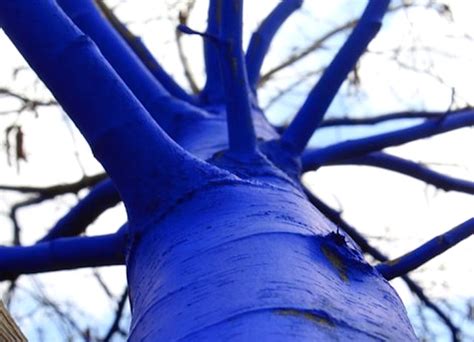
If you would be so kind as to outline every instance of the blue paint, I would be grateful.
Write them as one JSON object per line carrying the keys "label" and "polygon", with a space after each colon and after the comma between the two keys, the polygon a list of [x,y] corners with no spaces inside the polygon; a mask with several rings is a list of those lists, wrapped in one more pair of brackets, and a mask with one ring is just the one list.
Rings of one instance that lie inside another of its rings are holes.
{"label": "blue paint", "polygon": [[390,280],[405,274],[417,268],[430,260],[443,253],[450,248],[474,234],[474,218],[472,218],[453,228],[449,231],[432,239],[414,250],[392,261],[390,261],[377,265],[376,268],[387,280]]}
{"label": "blue paint", "polygon": [[[219,54],[218,47],[213,39],[203,39],[204,47],[204,56],[206,75],[206,82],[204,88],[199,97],[203,104],[222,103],[224,102],[224,94],[222,86],[222,77],[221,72],[218,66],[219,64]],[[222,24],[221,13],[220,13],[223,0],[209,0],[207,27],[206,34],[215,37],[220,37]]]}
{"label": "blue paint", "polygon": [[220,35],[221,39],[219,46],[219,62],[222,78],[222,85],[224,89],[228,125],[229,149],[231,153],[243,155],[254,154],[256,147],[256,140],[254,128],[252,122],[250,96],[249,94],[250,90],[248,83],[242,48],[242,26],[243,0],[221,1],[218,15],[222,22]]}
{"label": "blue paint", "polygon": [[260,71],[264,60],[269,50],[271,43],[277,32],[288,18],[297,10],[302,6],[303,0],[284,0],[279,2],[279,3],[260,25],[256,32],[253,33],[246,54],[246,64],[249,86],[255,94],[260,76]]}
{"label": "blue paint", "polygon": [[131,49],[135,52],[137,56],[159,82],[172,96],[187,102],[194,104],[198,101],[194,96],[187,93],[163,68],[145,45],[140,37],[138,37],[128,30],[127,26],[123,24],[107,6],[102,2],[97,1],[96,4],[107,18],[110,23],[117,31]]}
{"label": "blue paint", "polygon": [[[169,121],[171,116],[180,109],[181,101],[171,97],[168,92],[152,75],[109,23],[105,20],[92,0],[59,0],[58,3],[61,7],[80,29],[94,41],[104,56],[151,115],[166,131],[171,129]],[[162,102],[177,107],[173,110],[164,112],[161,106]]]}
{"label": "blue paint", "polygon": [[365,51],[370,42],[375,36],[380,29],[383,17],[388,8],[390,0],[370,0],[359,21],[351,34],[324,72],[321,78],[311,91],[303,105],[292,122],[281,137],[282,141],[290,146],[296,154],[301,154],[316,129],[322,120],[329,106],[336,95],[340,87],[361,56]]}
{"label": "blue paint", "polygon": [[44,237],[37,242],[44,242],[56,239],[62,237],[67,237],[76,236],[84,233],[88,225],[89,225],[102,213],[109,208],[114,206],[120,202],[121,200],[116,189],[111,181],[112,180],[104,180],[93,188],[85,197],[54,225]]}
{"label": "blue paint", "polygon": [[399,145],[420,139],[447,132],[453,130],[474,125],[474,111],[470,110],[466,110],[458,113],[448,115],[444,117],[426,120],[422,123],[411,127],[367,137],[358,139],[345,141],[319,149],[314,149],[306,151],[302,157],[303,169],[307,169],[306,167],[314,168],[326,164],[349,158],[357,157],[389,147]]}
{"label": "blue paint", "polygon": [[[276,187],[254,182],[215,187],[197,193],[160,220],[150,223],[153,227],[133,246],[127,261],[133,319],[130,340],[175,340],[184,339],[211,340],[222,339],[229,334],[244,337],[260,336],[265,340],[287,340],[290,333],[296,333],[294,340],[305,341],[333,339],[337,336],[355,336],[360,340],[368,336],[405,341],[415,339],[403,312],[393,308],[401,308],[400,301],[391,288],[365,264],[356,247],[347,239],[347,245],[337,246],[344,261],[364,266],[351,268],[347,280],[341,279],[337,269],[321,252],[321,247],[336,244],[323,239],[336,228],[307,202],[304,197],[289,186]],[[318,325],[312,320],[281,314],[280,310],[317,311],[331,318],[332,326]],[[291,329],[292,324],[302,328]],[[265,320],[265,329],[260,329]]]}
{"label": "blue paint", "polygon": [[107,235],[90,237],[58,238],[54,240],[40,243],[32,246],[24,247],[0,247],[0,280],[14,279],[18,274],[28,274],[58,270],[71,269],[76,269],[82,267],[92,267],[110,265],[120,265],[124,263],[124,254],[126,243],[126,236],[125,231],[119,233]]}

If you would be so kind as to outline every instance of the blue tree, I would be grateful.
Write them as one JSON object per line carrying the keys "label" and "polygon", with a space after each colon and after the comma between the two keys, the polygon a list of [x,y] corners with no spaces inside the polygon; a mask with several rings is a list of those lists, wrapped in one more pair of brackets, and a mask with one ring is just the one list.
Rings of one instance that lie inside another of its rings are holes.
{"label": "blue tree", "polygon": [[[440,174],[421,165],[383,152],[383,149],[474,124],[472,109],[448,112],[415,126],[312,150],[306,146],[319,126],[337,123],[322,120],[338,90],[380,28],[390,0],[370,0],[352,32],[312,90],[288,127],[276,129],[268,122],[259,104],[257,87],[264,58],[279,27],[302,4],[301,0],[282,0],[256,30],[244,55],[242,47],[242,1],[210,0],[207,32],[197,32],[182,23],[179,31],[203,37],[207,80],[203,89],[195,95],[184,91],[105,7],[90,0],[0,0],[0,26],[81,131],[110,178],[95,177],[75,186],[94,185],[90,193],[35,245],[0,248],[0,279],[12,280],[19,275],[83,267],[126,264],[132,314],[130,340],[326,340],[338,339],[411,341],[416,339],[400,299],[386,280],[401,277],[423,298],[423,292],[406,274],[474,233],[474,219],[468,220],[393,262],[369,245],[362,236],[301,184],[301,172],[332,164],[356,164],[373,165],[406,174],[444,189],[473,194],[474,183]],[[120,201],[124,202],[129,220],[117,233],[98,237],[78,237],[100,213]],[[449,324],[454,341],[458,338],[456,328],[428,298],[423,299]],[[366,251],[381,262],[371,267],[361,254]],[[53,196],[64,189],[42,189],[42,198]]]}

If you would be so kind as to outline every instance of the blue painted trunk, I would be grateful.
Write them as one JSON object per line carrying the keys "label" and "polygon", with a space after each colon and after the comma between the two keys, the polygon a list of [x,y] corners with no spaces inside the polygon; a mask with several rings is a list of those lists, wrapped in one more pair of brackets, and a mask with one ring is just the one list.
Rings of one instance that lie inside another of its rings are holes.
{"label": "blue painted trunk", "polygon": [[364,341],[379,340],[408,341],[416,339],[406,316],[404,307],[394,290],[375,270],[364,262],[357,248],[350,240],[334,233],[335,226],[319,213],[304,197],[288,187],[280,186],[276,187],[255,183],[237,183],[210,187],[192,195],[163,216],[150,223],[143,235],[133,242],[127,263],[133,318],[130,334],[131,341],[256,341],[312,341],[347,340]]}

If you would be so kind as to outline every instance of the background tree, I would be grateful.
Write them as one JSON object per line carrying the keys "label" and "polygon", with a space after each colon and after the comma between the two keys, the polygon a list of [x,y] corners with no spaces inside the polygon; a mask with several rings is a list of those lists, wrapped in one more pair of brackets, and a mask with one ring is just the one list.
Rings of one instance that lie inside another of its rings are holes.
{"label": "background tree", "polygon": [[[341,125],[353,127],[362,123],[371,124],[381,121],[391,121],[395,118],[442,116],[434,120],[430,118],[422,124],[407,130],[401,130],[399,121],[390,127],[398,129],[396,133],[383,134],[349,143],[343,143],[311,152],[303,160],[304,168],[334,164],[368,164],[397,171],[420,179],[446,190],[454,190],[472,193],[472,183],[444,176],[418,164],[386,154],[365,154],[387,147],[471,124],[472,116],[468,108],[469,103],[461,99],[462,87],[453,84],[449,89],[449,109],[433,112],[399,113],[381,118],[330,118],[320,126]],[[114,52],[123,47],[103,31],[102,22],[82,8],[75,8],[74,2],[62,1],[60,3],[70,16],[99,46],[102,52],[148,111],[170,133],[177,127],[183,130],[182,117],[178,116],[169,121],[158,115],[164,107],[170,114],[179,107],[179,113],[186,112],[187,118],[197,122],[204,113],[195,109],[197,100],[202,105],[208,103],[220,103],[225,97],[221,88],[216,86],[219,75],[215,73],[218,57],[216,46],[222,49],[222,40],[217,28],[210,25],[205,37],[208,77],[204,89],[198,98],[190,96],[179,87],[149,56],[140,41],[135,39],[106,8],[102,7],[111,22],[166,90],[176,98],[191,104],[184,107],[183,102],[176,108],[173,101],[163,100],[160,91],[149,77],[144,77],[142,73],[132,73],[127,55]],[[275,105],[278,98],[283,102],[298,91],[288,92],[285,87],[290,88],[314,81],[310,78],[318,75],[313,64],[309,73],[290,71],[294,80],[284,83],[276,77],[280,71],[284,74],[287,67],[299,63],[312,51],[331,43],[331,38],[340,38],[339,33],[349,32],[355,24],[356,20],[350,20],[325,34],[307,47],[292,52],[286,59],[265,71],[258,77],[262,59],[265,54],[266,44],[261,44],[263,38],[271,36],[279,25],[300,3],[288,0],[277,7],[268,20],[264,21],[253,38],[247,51],[248,80],[251,88],[255,89],[260,78],[260,85],[266,85],[268,90],[259,94],[261,106],[273,106],[280,111],[285,107]],[[321,58],[321,70],[327,70],[318,84],[311,92],[304,106],[299,110],[297,118],[284,133],[281,141],[292,144],[295,151],[303,148],[328,106],[345,74],[351,72],[347,89],[352,91],[354,85],[365,85],[363,63],[353,69],[359,53],[363,52],[372,35],[365,36],[363,20],[355,33],[338,55],[330,67],[326,68],[325,57]],[[108,181],[103,181],[83,198],[41,241],[45,241],[62,236],[77,235],[104,210],[117,203],[118,197]],[[37,203],[67,192],[76,192],[101,180],[103,175],[84,178],[78,183],[43,188],[31,187],[4,187],[33,195],[12,207],[10,212],[14,225],[13,243],[21,244],[20,225],[16,219],[19,209],[24,206]],[[226,141],[210,142],[206,135],[190,138],[194,133],[185,130],[171,135],[185,147],[204,159],[213,153],[226,148]],[[27,155],[23,147],[23,125],[16,116],[6,127],[7,147],[10,157],[20,163]],[[342,228],[349,232],[359,245],[377,259],[386,259],[383,255],[370,247],[333,211],[328,208],[316,198],[312,198],[322,212]],[[232,141],[236,141],[234,148],[240,153],[247,153],[248,149],[252,150],[251,132],[240,119],[228,126],[235,128],[242,124],[234,140],[230,131],[230,147],[232,151]],[[10,89],[4,89],[3,93],[17,99],[21,105],[20,112],[36,110],[40,107],[54,105],[52,100],[32,100],[29,96]],[[453,337],[458,334],[456,326],[439,306],[424,296],[421,289],[408,279],[409,287],[417,293],[421,300],[432,309],[450,329]],[[291,176],[295,176],[295,170],[287,160],[282,160],[282,151],[277,152],[271,144],[259,146],[274,163],[280,166]],[[183,48],[183,35],[178,32],[179,54],[185,68],[185,75],[192,91],[196,92],[199,87]],[[427,12],[442,14],[449,19],[450,9],[445,3],[430,2]],[[77,323],[64,315],[67,325],[76,329],[74,333],[84,337],[95,333],[87,330],[81,322]],[[182,5],[179,15],[175,15],[182,25],[188,24],[193,3]],[[416,10],[418,4],[394,4],[391,15],[396,16],[397,11]],[[395,50],[396,62],[409,69],[415,66],[404,63],[402,50]],[[99,257],[95,254],[85,261],[82,257],[76,262],[88,264],[97,262]],[[40,266],[46,269],[66,267],[56,262],[52,265]],[[14,270],[8,276],[21,272],[20,264],[16,260]],[[264,122],[256,126],[258,136],[271,133],[262,133]],[[118,314],[122,311],[125,295],[122,295],[118,304]],[[193,151],[192,139],[200,142],[199,151]],[[81,97],[70,109],[84,112],[73,107],[83,105]],[[101,239],[83,240],[102,245]],[[271,84],[273,80],[282,88],[274,90]],[[213,134],[211,139],[223,138],[222,134]],[[118,326],[115,320],[110,331],[115,331]],[[71,247],[82,249],[75,240]],[[181,31],[192,33],[187,27],[182,26]],[[249,132],[250,137],[241,136],[241,132]],[[371,10],[367,10],[369,19],[373,19]],[[90,120],[81,119],[86,127]],[[62,315],[63,310],[51,307]],[[245,103],[244,98],[233,105]],[[38,298],[45,301],[42,295],[34,294]],[[199,38],[185,37],[198,42]],[[31,267],[31,262],[27,262],[25,267]],[[234,34],[233,28],[227,34]],[[241,107],[238,112],[246,112]],[[382,53],[374,51],[375,56]],[[107,293],[112,292],[105,287]],[[68,106],[60,101],[63,106]]]}

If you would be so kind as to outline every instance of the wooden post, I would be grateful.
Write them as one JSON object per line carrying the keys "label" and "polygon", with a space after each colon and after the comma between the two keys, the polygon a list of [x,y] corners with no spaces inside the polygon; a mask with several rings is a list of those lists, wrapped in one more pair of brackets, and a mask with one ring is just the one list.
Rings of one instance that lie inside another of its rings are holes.
{"label": "wooden post", "polygon": [[0,341],[9,342],[27,342],[27,340],[4,305],[0,299]]}

